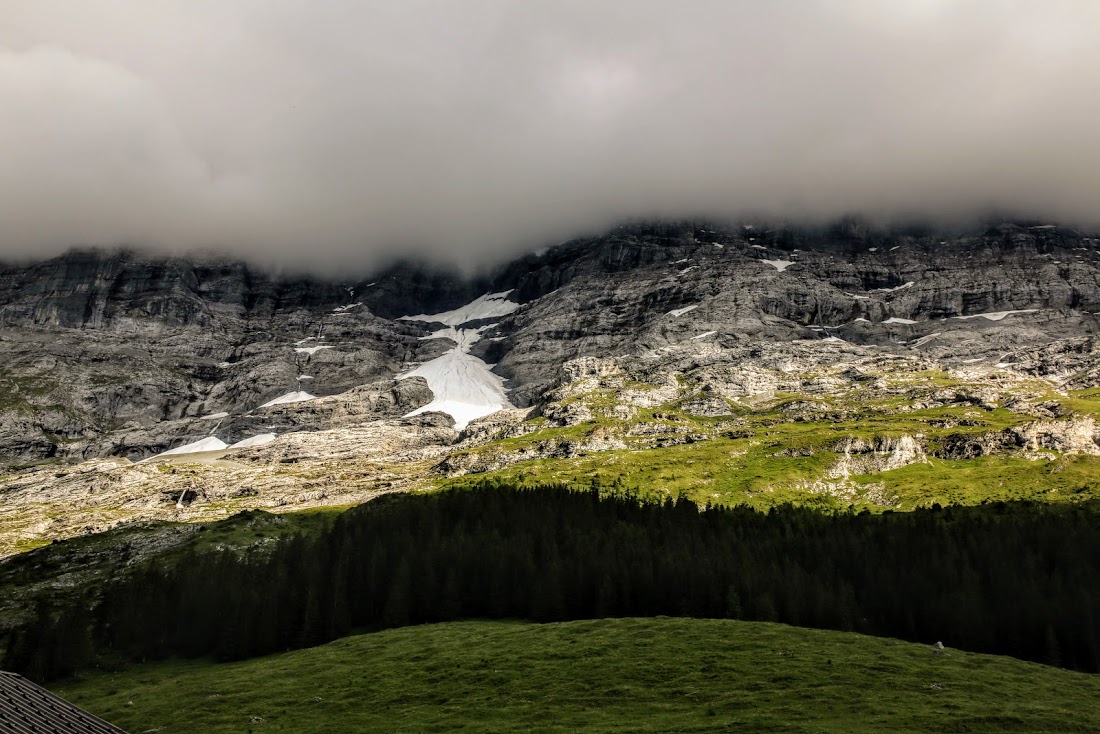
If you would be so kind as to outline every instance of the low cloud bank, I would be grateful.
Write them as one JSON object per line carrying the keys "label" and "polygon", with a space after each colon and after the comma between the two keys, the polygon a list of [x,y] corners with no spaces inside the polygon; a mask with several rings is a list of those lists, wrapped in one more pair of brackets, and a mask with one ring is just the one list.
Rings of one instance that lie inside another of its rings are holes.
{"label": "low cloud bank", "polygon": [[120,0],[0,0],[0,257],[44,256],[78,245],[135,245],[167,250],[212,249],[261,262],[319,270],[366,269],[402,254],[473,268],[630,217],[766,214],[777,217],[829,218],[841,215],[963,217],[992,207],[1089,225],[1100,223],[1100,95],[1099,3],[1088,0],[895,0],[809,0],[786,3],[740,0],[525,3],[508,0],[281,4],[263,1],[131,3]]}

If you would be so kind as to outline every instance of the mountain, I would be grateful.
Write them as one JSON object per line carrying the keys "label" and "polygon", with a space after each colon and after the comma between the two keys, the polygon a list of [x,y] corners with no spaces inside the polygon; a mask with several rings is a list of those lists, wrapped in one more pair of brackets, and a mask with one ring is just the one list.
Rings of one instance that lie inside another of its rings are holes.
{"label": "mountain", "polygon": [[1081,498],[1093,494],[1100,396],[1096,333],[1100,308],[1100,236],[1046,223],[1005,223],[974,231],[945,231],[930,227],[879,229],[853,218],[823,227],[685,222],[633,223],[526,256],[474,280],[404,262],[354,282],[272,275],[243,263],[118,251],[75,251],[50,261],[0,267],[0,452],[0,490],[8,513],[0,528],[0,550],[6,552],[140,518],[203,520],[249,507],[292,508],[363,501],[380,493],[503,477],[605,482],[649,492],[685,492],[699,500],[764,504],[787,500],[885,508],[1022,496]]}

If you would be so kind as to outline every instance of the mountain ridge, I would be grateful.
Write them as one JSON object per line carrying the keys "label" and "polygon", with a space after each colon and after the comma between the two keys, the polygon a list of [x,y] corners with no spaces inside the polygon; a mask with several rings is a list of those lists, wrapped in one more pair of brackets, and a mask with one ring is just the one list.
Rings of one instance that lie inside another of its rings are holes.
{"label": "mountain ridge", "polygon": [[[849,220],[818,229],[676,222],[626,225],[517,259],[484,278],[465,281],[405,264],[358,283],[274,278],[240,263],[206,263],[84,251],[36,265],[0,269],[0,453],[7,457],[0,492],[28,513],[11,535],[25,542],[140,517],[197,517],[243,507],[293,507],[361,501],[374,495],[539,466],[584,480],[602,460],[626,477],[653,483],[614,458],[622,451],[658,452],[693,443],[699,456],[731,440],[730,451],[762,452],[769,424],[814,426],[814,440],[775,450],[808,452],[798,467],[761,475],[777,497],[827,497],[884,507],[906,505],[908,491],[858,478],[885,470],[902,476],[913,461],[960,461],[992,456],[1091,456],[1097,452],[1093,388],[1099,387],[1100,240],[1067,227],[1008,223],[960,235],[914,229],[883,231]],[[427,407],[440,400],[430,383],[458,368],[441,358],[461,352],[477,374],[501,383],[503,410],[469,423]],[[505,291],[513,307],[448,325],[464,306]],[[719,480],[723,501],[761,496],[733,476],[720,480],[696,477],[693,493]],[[212,437],[237,448],[138,462]],[[30,508],[38,499],[60,504],[86,494],[83,511],[61,517]],[[875,455],[903,440],[906,459],[870,460],[865,449],[832,451],[857,439]],[[438,327],[477,333],[467,340]],[[860,421],[886,432],[864,435]],[[849,427],[833,436],[829,423]]]}

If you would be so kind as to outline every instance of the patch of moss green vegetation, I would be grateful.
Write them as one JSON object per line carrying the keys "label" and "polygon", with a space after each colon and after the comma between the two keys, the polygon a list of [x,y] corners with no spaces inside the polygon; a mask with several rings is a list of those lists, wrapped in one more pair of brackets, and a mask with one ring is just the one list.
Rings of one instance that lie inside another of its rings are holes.
{"label": "patch of moss green vegetation", "polygon": [[948,461],[933,459],[927,464],[915,464],[869,477],[855,477],[859,482],[882,482],[901,498],[897,509],[907,510],[939,503],[944,506],[951,504],[978,504],[982,502],[1024,500],[1051,502],[1081,502],[1100,497],[1100,456],[1065,456],[1050,460],[1032,460],[1010,457],[987,456],[975,459]]}
{"label": "patch of moss green vegetation", "polygon": [[821,504],[835,508],[846,505],[798,491],[777,489],[776,484],[794,484],[815,480],[833,460],[833,455],[821,453],[805,456],[778,455],[783,450],[778,443],[761,447],[751,440],[716,440],[651,449],[598,452],[571,459],[541,459],[520,463],[495,472],[462,476],[442,481],[442,487],[475,486],[487,478],[500,479],[523,486],[532,486],[548,482],[560,482],[585,486],[594,480],[611,490],[617,487],[635,489],[643,496],[685,496],[698,503],[747,504],[764,508],[785,502]]}
{"label": "patch of moss green vegetation", "polygon": [[15,544],[15,553],[20,554],[28,552],[49,544],[48,540],[41,538],[35,538],[31,539],[27,539]]}
{"label": "patch of moss green vegetation", "polygon": [[[1036,419],[1001,407],[992,410],[966,403],[914,409],[914,398],[902,395],[872,398],[858,388],[847,393],[822,396],[779,392],[753,405],[733,405],[726,416],[702,417],[690,415],[682,407],[698,395],[691,391],[662,406],[638,409],[630,420],[601,416],[574,426],[543,428],[544,420],[533,433],[472,448],[458,456],[483,457],[490,466],[495,455],[514,463],[501,469],[441,480],[438,487],[470,486],[484,479],[499,479],[528,486],[547,481],[631,489],[646,497],[685,495],[698,503],[741,504],[766,507],[785,502],[831,508],[853,506],[875,510],[1014,499],[1073,501],[1100,496],[1099,465],[1093,457],[1036,461],[1003,455],[971,460],[946,461],[939,459],[869,476],[852,477],[842,492],[829,485],[839,481],[828,473],[841,457],[844,444],[855,439],[870,442],[916,436],[931,456],[957,439],[998,433]],[[1065,414],[1100,415],[1100,390],[1076,391],[1068,396],[1055,394],[1047,386],[1032,392],[1060,403]],[[972,387],[937,370],[891,378],[926,387]],[[535,458],[545,446],[569,442],[581,447],[573,457]],[[627,447],[622,450],[584,452],[584,442],[596,438],[617,438]],[[603,390],[571,398],[598,411],[615,391]]]}
{"label": "patch of moss green vegetation", "polygon": [[14,374],[10,370],[0,369],[0,387],[22,394],[36,397],[49,394],[58,388],[59,384],[56,377],[51,373],[36,375],[27,374],[21,375]]}
{"label": "patch of moss green vegetation", "polygon": [[852,634],[737,621],[656,618],[602,620],[549,624],[467,622],[405,628],[347,638],[323,646],[239,663],[167,662],[53,685],[56,693],[129,731],[220,732],[592,732],[923,732],[1090,732],[1100,730],[1100,678],[1002,657],[958,652],[936,655],[929,646]]}
{"label": "patch of moss green vegetation", "polygon": [[52,457],[29,461],[21,460],[6,460],[0,456],[0,471],[5,472],[0,475],[0,482],[13,478],[20,472],[32,469],[48,467],[59,467],[71,465],[79,462],[79,459],[68,457]]}
{"label": "patch of moss green vegetation", "polygon": [[925,370],[920,372],[914,373],[910,379],[914,382],[933,385],[937,387],[954,387],[964,383],[952,377],[942,370]]}
{"label": "patch of moss green vegetation", "polygon": [[17,375],[6,369],[0,369],[0,411],[33,412],[33,399],[48,395],[57,388],[56,380],[48,376],[24,375]]}
{"label": "patch of moss green vegetation", "polygon": [[725,439],[642,450],[595,452],[581,457],[527,461],[493,472],[474,474],[442,480],[439,487],[473,486],[486,479],[500,479],[527,487],[549,481],[587,486],[595,480],[608,489],[627,488],[636,490],[643,496],[685,496],[700,504],[747,504],[761,509],[784,503],[837,508],[852,506],[880,511],[887,508],[876,497],[892,497],[889,508],[902,510],[941,504],[979,504],[985,501],[1032,500],[1054,502],[1077,502],[1100,497],[1100,458],[1090,456],[1060,457],[1052,461],[996,456],[950,461],[936,459],[869,476],[852,476],[856,495],[839,497],[808,491],[810,484],[821,479],[839,456],[825,449],[798,456],[798,446],[811,446],[820,435],[811,434],[763,443],[756,439]]}
{"label": "patch of moss green vegetation", "polygon": [[1077,414],[1087,416],[1100,417],[1100,387],[1084,390],[1070,391],[1067,396],[1052,394],[1051,399],[1056,401],[1065,409]]}
{"label": "patch of moss green vegetation", "polygon": [[63,436],[44,430],[42,432],[44,437],[49,441],[56,444],[69,444],[78,442],[80,439]]}

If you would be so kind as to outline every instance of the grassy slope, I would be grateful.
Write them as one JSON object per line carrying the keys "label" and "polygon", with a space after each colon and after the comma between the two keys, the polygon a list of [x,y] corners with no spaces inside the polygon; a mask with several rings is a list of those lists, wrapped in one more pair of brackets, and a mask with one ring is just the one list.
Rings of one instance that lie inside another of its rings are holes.
{"label": "grassy slope", "polygon": [[[630,422],[600,418],[568,428],[551,428],[467,450],[475,454],[510,453],[548,441],[579,440],[609,430],[621,436],[640,422],[673,424],[679,432],[711,432],[709,440],[683,445],[630,447],[624,450],[592,452],[575,457],[526,460],[501,469],[440,480],[437,487],[460,487],[491,479],[522,485],[555,481],[587,485],[592,478],[638,490],[644,496],[684,494],[698,503],[747,504],[763,509],[784,502],[842,508],[852,505],[861,508],[907,510],[934,504],[976,504],[986,500],[1080,501],[1100,497],[1100,456],[1060,456],[1052,460],[1003,455],[948,461],[938,459],[872,475],[852,476],[848,488],[831,494],[806,491],[815,480],[829,480],[828,471],[842,456],[832,450],[843,439],[921,435],[933,447],[948,436],[983,435],[1036,419],[1002,409],[988,411],[972,406],[954,406],[900,412],[904,399],[874,400],[858,393],[844,398],[784,395],[758,408],[732,406],[730,417],[698,419],[679,410],[679,400],[644,412]],[[1076,391],[1068,396],[1054,396],[1076,415],[1100,417],[1100,401],[1093,391]],[[835,409],[841,418],[816,420],[794,419],[785,408],[798,400],[812,400]],[[602,393],[573,399],[595,404],[607,397]],[[654,412],[673,421],[654,419]]]}
{"label": "grassy slope", "polygon": [[546,459],[526,462],[493,472],[456,477],[438,482],[441,488],[470,486],[492,478],[523,486],[549,482],[562,482],[585,486],[596,476],[606,485],[619,482],[624,486],[639,489],[642,496],[683,494],[699,503],[746,504],[763,510],[780,503],[811,504],[840,509],[851,505],[878,511],[884,508],[860,493],[865,489],[892,497],[891,509],[909,510],[938,503],[942,505],[1021,500],[1052,502],[1100,499],[1100,457],[1086,456],[1062,457],[1055,461],[999,456],[949,461],[933,459],[927,464],[917,464],[869,476],[852,476],[857,491],[853,498],[809,493],[799,486],[821,478],[836,455],[824,452],[804,457],[769,456],[765,450],[742,453],[737,441],[717,439],[705,443],[629,451],[600,452],[572,459]]}
{"label": "grassy slope", "polygon": [[1079,732],[1100,730],[1100,678],[999,657],[955,652],[938,657],[926,646],[847,633],[806,630],[767,623],[659,618],[587,621],[546,625],[474,622],[407,628],[347,638],[321,647],[239,663],[167,662],[55,685],[55,692],[130,731],[201,732],[610,732],[782,731],[787,732]]}

